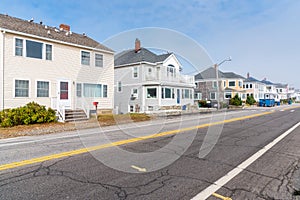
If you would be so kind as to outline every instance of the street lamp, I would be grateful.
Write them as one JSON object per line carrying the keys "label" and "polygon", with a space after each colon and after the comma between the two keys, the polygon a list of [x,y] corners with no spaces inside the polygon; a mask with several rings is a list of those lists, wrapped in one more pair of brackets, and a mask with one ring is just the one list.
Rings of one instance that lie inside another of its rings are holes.
{"label": "street lamp", "polygon": [[229,58],[225,59],[218,64],[216,64],[214,65],[216,73],[217,89],[217,96],[216,94],[217,98],[217,107],[218,111],[220,109],[219,96],[219,78],[218,71],[218,67],[223,64],[223,63],[227,61],[231,61],[232,60],[231,55]]}

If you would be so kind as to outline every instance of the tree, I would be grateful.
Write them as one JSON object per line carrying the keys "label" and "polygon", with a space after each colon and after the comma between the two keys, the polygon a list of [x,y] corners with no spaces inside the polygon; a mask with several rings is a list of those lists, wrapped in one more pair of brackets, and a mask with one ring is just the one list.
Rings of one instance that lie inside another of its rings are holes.
{"label": "tree", "polygon": [[246,100],[246,103],[250,105],[254,105],[256,102],[256,101],[252,95],[249,95]]}
{"label": "tree", "polygon": [[230,99],[229,103],[230,105],[241,106],[242,105],[242,101],[240,97],[239,97],[237,93],[233,98]]}

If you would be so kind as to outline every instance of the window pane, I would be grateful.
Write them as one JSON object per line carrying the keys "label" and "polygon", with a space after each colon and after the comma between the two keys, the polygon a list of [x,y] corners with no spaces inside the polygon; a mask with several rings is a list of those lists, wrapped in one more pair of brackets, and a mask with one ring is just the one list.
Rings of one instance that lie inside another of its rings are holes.
{"label": "window pane", "polygon": [[157,89],[155,88],[148,88],[147,91],[147,98],[157,98]]}
{"label": "window pane", "polygon": [[21,39],[16,38],[15,43],[15,55],[18,56],[23,56],[23,40]]}
{"label": "window pane", "polygon": [[89,84],[85,83],[83,86],[84,93],[84,97],[101,97],[102,89],[102,85],[100,84]]}
{"label": "window pane", "polygon": [[81,64],[86,65],[90,65],[90,53],[88,52],[82,51],[81,54]]}
{"label": "window pane", "polygon": [[99,54],[95,54],[95,66],[99,67],[103,67],[103,55]]}
{"label": "window pane", "polygon": [[165,88],[165,98],[171,98],[171,89],[169,88]]}
{"label": "window pane", "polygon": [[107,92],[108,94],[108,86],[107,85],[103,85],[103,97],[107,97],[108,96]]}
{"label": "window pane", "polygon": [[133,69],[133,76],[134,78],[138,77],[138,69],[139,68],[135,67]]}
{"label": "window pane", "polygon": [[82,97],[82,84],[81,83],[77,83],[76,86],[76,93],[77,97]]}
{"label": "window pane", "polygon": [[37,84],[37,97],[49,97],[49,82],[42,81],[38,81]]}
{"label": "window pane", "polygon": [[28,40],[26,42],[26,55],[27,57],[36,58],[42,59],[42,51],[43,45],[42,43]]}
{"label": "window pane", "polygon": [[229,84],[229,86],[235,86],[235,81],[230,81]]}
{"label": "window pane", "polygon": [[15,97],[29,97],[29,81],[27,80],[15,80]]}
{"label": "window pane", "polygon": [[52,45],[46,44],[46,60],[52,60]]}
{"label": "window pane", "polygon": [[122,90],[122,84],[120,80],[118,83],[118,92],[121,92]]}

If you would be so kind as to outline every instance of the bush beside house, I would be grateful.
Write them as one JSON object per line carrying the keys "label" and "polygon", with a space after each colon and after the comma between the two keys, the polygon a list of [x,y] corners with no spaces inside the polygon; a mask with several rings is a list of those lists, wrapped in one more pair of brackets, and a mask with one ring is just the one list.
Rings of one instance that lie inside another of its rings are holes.
{"label": "bush beside house", "polygon": [[246,100],[246,103],[249,105],[253,105],[257,102],[256,101],[252,95],[249,95]]}
{"label": "bush beside house", "polygon": [[55,112],[54,110],[50,108],[46,109],[46,107],[38,104],[34,102],[31,102],[20,108],[7,109],[0,112],[0,126],[3,127],[10,127],[20,125],[25,125],[41,123],[47,123],[54,122],[56,121],[56,117]]}
{"label": "bush beside house", "polygon": [[233,98],[230,99],[229,104],[235,106],[241,106],[242,105],[242,101],[240,97],[239,97],[237,93]]}

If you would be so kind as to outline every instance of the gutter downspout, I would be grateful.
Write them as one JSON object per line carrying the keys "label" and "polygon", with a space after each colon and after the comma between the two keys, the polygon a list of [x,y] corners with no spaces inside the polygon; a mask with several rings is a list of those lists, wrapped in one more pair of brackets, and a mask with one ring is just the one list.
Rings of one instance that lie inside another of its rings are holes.
{"label": "gutter downspout", "polygon": [[4,70],[5,54],[5,30],[1,30],[2,36],[2,47],[1,45],[2,59],[1,65],[2,71],[2,84],[1,88],[2,90],[2,110],[4,110],[4,98],[5,100],[4,95]]}

